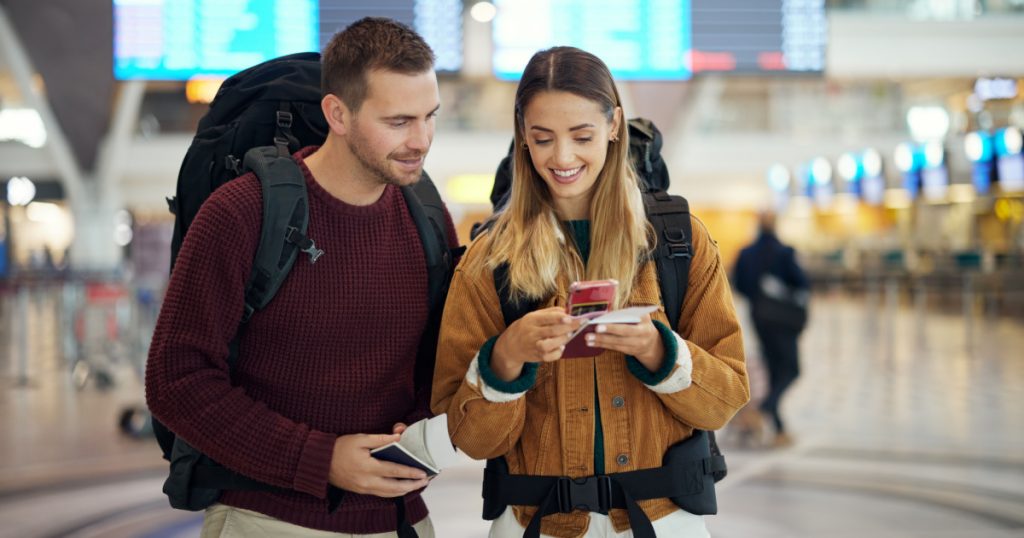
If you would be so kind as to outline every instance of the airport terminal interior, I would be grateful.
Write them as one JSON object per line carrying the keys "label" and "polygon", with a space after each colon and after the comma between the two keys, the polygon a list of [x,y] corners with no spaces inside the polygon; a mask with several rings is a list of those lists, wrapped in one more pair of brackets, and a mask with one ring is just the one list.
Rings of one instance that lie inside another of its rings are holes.
{"label": "airport terminal interior", "polygon": [[[759,217],[772,212],[780,240],[793,247],[810,283],[807,324],[798,341],[800,375],[780,403],[788,434],[779,437],[757,409],[771,383],[746,299],[733,293],[742,328],[752,401],[716,434],[730,470],[716,487],[718,514],[704,518],[715,538],[1011,538],[1024,538],[1024,59],[1024,0],[251,0],[0,0],[0,448],[0,537],[199,537],[203,514],[172,509],[161,489],[168,472],[149,423],[142,375],[169,274],[174,216],[168,209],[185,152],[225,78],[257,63],[294,52],[319,51],[335,32],[363,16],[391,16],[419,32],[435,51],[441,107],[425,167],[446,203],[464,245],[473,226],[490,216],[495,169],[511,146],[515,87],[527,59],[537,50],[565,43],[589,50],[609,63],[628,117],[649,118],[659,130],[672,193],[683,196],[715,240],[723,266],[732,269],[742,248],[757,238]],[[489,523],[481,518],[483,464],[460,453],[458,462],[442,471],[424,492],[438,538],[487,537]]]}

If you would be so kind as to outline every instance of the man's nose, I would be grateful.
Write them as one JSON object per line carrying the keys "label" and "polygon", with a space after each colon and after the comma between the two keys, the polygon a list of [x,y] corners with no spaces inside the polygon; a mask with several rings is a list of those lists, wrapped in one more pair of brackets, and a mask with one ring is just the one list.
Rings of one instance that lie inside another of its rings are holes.
{"label": "man's nose", "polygon": [[433,133],[433,126],[428,122],[418,122],[416,126],[413,128],[409,138],[406,143],[407,147],[414,150],[425,152],[428,150],[431,144]]}

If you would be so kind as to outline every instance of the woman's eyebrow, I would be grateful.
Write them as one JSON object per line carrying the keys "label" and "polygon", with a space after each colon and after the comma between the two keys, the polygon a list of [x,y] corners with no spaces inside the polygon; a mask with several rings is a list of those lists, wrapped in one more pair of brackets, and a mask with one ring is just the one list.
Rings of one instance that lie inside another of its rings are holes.
{"label": "woman's eyebrow", "polygon": [[[569,131],[574,131],[586,128],[593,128],[595,125],[588,123],[577,125],[569,128]],[[531,130],[538,130],[553,133],[553,130],[545,127],[535,125],[530,127]]]}

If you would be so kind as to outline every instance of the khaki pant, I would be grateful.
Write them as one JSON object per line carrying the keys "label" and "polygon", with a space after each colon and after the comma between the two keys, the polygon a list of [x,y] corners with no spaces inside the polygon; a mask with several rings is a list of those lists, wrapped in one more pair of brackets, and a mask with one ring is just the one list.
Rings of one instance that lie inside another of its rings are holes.
{"label": "khaki pant", "polygon": [[[200,538],[237,538],[260,537],[301,538],[397,538],[397,532],[367,534],[355,534],[337,533],[307,528],[288,523],[253,511],[231,507],[221,504],[215,504],[206,510]],[[413,526],[420,538],[434,538],[434,530],[429,515]]]}

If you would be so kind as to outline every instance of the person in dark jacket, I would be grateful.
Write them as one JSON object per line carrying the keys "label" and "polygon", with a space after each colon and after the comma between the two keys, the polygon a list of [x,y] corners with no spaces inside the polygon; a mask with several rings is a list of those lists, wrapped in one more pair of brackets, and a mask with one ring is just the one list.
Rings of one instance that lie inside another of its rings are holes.
{"label": "person in dark jacket", "polygon": [[764,284],[765,276],[775,277],[775,282],[780,282],[789,289],[805,295],[809,287],[807,277],[797,262],[794,249],[783,244],[775,234],[775,214],[766,211],[760,215],[758,238],[741,251],[736,263],[733,276],[734,288],[747,299],[752,306],[751,310],[753,323],[761,348],[763,360],[769,375],[769,391],[759,408],[775,428],[774,446],[786,446],[792,443],[792,438],[786,428],[779,411],[780,400],[786,391],[799,376],[798,330],[786,330],[775,324],[767,323],[754,313],[754,306],[760,296],[765,293]]}

